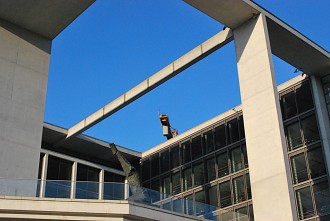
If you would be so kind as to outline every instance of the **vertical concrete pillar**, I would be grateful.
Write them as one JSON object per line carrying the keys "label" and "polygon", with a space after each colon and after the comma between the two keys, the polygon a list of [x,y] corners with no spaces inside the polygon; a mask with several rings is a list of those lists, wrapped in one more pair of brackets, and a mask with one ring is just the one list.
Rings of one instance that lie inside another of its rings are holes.
{"label": "vertical concrete pillar", "polygon": [[276,87],[272,57],[266,21],[266,17],[262,13],[234,30],[234,34],[240,89],[243,111],[250,176],[255,220],[265,220],[284,221],[297,220],[294,198],[286,145],[278,94]]}
{"label": "vertical concrete pillar", "polygon": [[45,197],[46,184],[47,176],[48,157],[50,155],[46,154],[45,154],[43,158],[42,167],[41,177],[40,184],[40,190],[39,197],[43,198],[44,197]]}
{"label": "vertical concrete pillar", "polygon": [[[326,103],[321,81],[318,77],[314,76],[310,76],[311,80],[312,88],[314,96],[315,107],[318,120],[319,128],[321,136],[325,158],[326,164],[327,162],[327,169],[329,174],[330,172],[330,130],[329,117],[328,115]],[[330,177],[330,174],[327,175]]]}
{"label": "vertical concrete pillar", "polygon": [[76,190],[77,176],[77,164],[79,163],[75,162],[74,161],[72,168],[71,184],[70,197],[70,199],[75,199],[76,194]]}
{"label": "vertical concrete pillar", "polygon": [[51,41],[33,33],[1,20],[0,21],[0,107],[0,171],[1,177],[8,180],[21,179],[35,180],[29,185],[23,184],[24,188],[16,182],[19,185],[11,185],[7,190],[7,195],[35,196],[36,192],[39,156],[40,154],[46,92],[50,57]]}

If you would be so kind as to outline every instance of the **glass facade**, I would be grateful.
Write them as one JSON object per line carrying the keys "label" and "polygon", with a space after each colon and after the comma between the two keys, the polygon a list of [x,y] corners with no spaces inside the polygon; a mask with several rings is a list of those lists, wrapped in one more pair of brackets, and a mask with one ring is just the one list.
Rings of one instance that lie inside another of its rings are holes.
{"label": "glass facade", "polygon": [[[249,179],[247,155],[245,141],[244,127],[242,113],[237,112],[236,115],[210,126],[163,149],[161,151],[143,159],[141,163],[141,175],[144,187],[149,187],[157,180],[161,184],[156,190],[168,194],[174,195],[186,199],[190,199],[194,202],[186,201],[183,202],[183,210],[190,214],[199,214],[203,209],[198,206],[198,202],[202,203],[206,203],[228,211],[228,214],[219,213],[219,217],[231,217],[240,220],[253,220],[251,193]],[[145,166],[147,165],[161,165],[161,169],[156,171],[153,167]],[[242,213],[241,215],[235,215],[236,210]]]}
{"label": "glass facade", "polygon": [[330,120],[330,74],[322,78],[322,83],[325,99],[325,100],[327,107],[329,118]]}
{"label": "glass facade", "polygon": [[329,204],[330,206],[330,192],[329,188],[325,161],[323,151],[314,104],[310,81],[309,78],[285,91],[280,94],[280,100],[287,144],[294,190],[296,202],[297,215],[300,220],[311,219],[326,220],[325,216],[330,212]]}

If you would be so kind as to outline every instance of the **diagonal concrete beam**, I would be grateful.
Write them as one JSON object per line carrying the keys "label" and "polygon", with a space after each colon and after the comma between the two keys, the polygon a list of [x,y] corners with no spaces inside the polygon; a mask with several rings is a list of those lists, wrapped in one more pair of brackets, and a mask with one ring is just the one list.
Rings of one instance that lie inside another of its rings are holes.
{"label": "diagonal concrete beam", "polygon": [[69,129],[66,138],[58,142],[55,146],[59,146],[71,137],[80,134],[91,127],[103,120],[134,101],[150,91],[173,77],[202,59],[228,43],[233,40],[233,35],[231,30],[227,28],[212,37],[187,53],[164,68],[153,75],[114,100],[105,106],[89,116],[75,125]]}

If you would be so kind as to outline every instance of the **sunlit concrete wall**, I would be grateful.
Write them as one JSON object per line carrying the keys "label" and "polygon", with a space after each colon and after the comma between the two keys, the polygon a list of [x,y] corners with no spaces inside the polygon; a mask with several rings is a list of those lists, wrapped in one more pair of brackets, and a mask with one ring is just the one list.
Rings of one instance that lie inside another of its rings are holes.
{"label": "sunlit concrete wall", "polygon": [[[0,20],[0,154],[1,158],[0,163],[0,180],[9,179],[29,179],[36,180],[38,173],[38,166],[41,142],[46,90],[50,57],[51,41],[4,21]],[[7,188],[8,194],[24,195],[27,196],[35,194],[36,182],[31,182],[31,185],[19,188],[16,184]]]}

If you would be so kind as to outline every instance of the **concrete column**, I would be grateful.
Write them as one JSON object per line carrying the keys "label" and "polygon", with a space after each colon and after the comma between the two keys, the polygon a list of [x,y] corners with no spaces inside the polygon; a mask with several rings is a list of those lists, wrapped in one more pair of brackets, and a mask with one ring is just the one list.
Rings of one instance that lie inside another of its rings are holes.
{"label": "concrete column", "polygon": [[103,195],[104,191],[103,192],[104,188],[104,184],[103,186],[104,182],[104,170],[102,169],[99,174],[99,195],[98,199],[101,200],[103,199]]}
{"label": "concrete column", "polygon": [[265,220],[284,221],[297,220],[293,191],[284,132],[278,94],[276,87],[272,57],[266,21],[266,17],[260,14],[234,30],[234,36],[236,52],[241,96],[246,138],[252,194],[253,206],[254,210],[255,220]]}
{"label": "concrete column", "polygon": [[328,115],[326,103],[321,81],[318,77],[314,76],[311,76],[311,81],[316,111],[319,127],[324,152],[325,160],[327,165],[328,177],[330,177],[330,130],[329,117]]}
{"label": "concrete column", "polygon": [[77,173],[77,162],[73,162],[72,170],[71,183],[70,199],[75,199],[76,189]]}
{"label": "concrete column", "polygon": [[16,185],[12,185],[5,189],[8,195],[35,196],[37,184],[38,167],[41,145],[45,101],[50,57],[51,41],[35,34],[4,21],[0,19],[0,107],[0,153],[1,157],[0,164],[0,171],[1,177],[9,180],[20,179],[36,180],[29,185]]}

